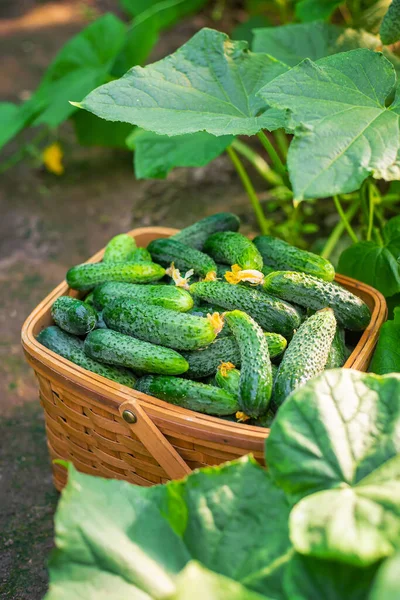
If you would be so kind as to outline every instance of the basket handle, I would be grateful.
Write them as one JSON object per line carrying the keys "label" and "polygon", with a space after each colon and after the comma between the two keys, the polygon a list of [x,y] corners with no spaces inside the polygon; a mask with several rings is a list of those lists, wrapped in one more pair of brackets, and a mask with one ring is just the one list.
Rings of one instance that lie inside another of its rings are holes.
{"label": "basket handle", "polygon": [[120,405],[119,410],[121,416],[140,441],[158,462],[171,479],[180,479],[191,473],[191,469],[150,418],[135,398],[124,402]]}

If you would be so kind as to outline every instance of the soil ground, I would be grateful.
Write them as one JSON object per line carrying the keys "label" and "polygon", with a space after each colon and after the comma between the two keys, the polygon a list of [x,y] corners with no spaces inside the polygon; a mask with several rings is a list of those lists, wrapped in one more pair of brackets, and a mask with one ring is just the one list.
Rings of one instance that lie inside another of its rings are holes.
{"label": "soil ground", "polygon": [[[165,181],[135,181],[132,172],[132,158],[129,154],[101,149],[83,149],[77,146],[68,123],[59,133],[65,152],[65,174],[60,178],[23,162],[3,174],[0,192],[1,211],[0,230],[1,339],[0,348],[0,597],[9,600],[36,600],[43,597],[47,586],[46,564],[53,541],[53,518],[58,496],[53,487],[47,453],[43,418],[34,375],[24,360],[20,344],[20,331],[23,321],[36,304],[62,280],[69,267],[84,260],[104,245],[111,236],[134,227],[149,225],[184,226],[205,215],[228,209],[240,214],[248,230],[254,227],[249,206],[238,181],[226,159],[221,157],[212,167],[190,170],[178,169]],[[57,1],[14,0],[0,3],[0,47],[2,62],[1,100],[18,101],[34,89],[46,67],[61,46],[86,24],[89,11],[117,10],[117,1]],[[172,51],[201,27],[210,23],[207,14],[188,19],[163,36],[157,50],[158,54]],[[18,146],[12,142],[7,148],[3,159],[15,152]]]}

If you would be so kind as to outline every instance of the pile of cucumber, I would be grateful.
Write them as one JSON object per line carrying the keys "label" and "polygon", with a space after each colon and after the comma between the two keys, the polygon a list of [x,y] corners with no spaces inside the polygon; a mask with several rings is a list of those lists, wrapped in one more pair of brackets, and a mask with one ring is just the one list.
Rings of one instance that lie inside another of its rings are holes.
{"label": "pile of cucumber", "polygon": [[137,248],[134,239],[124,233],[115,237],[107,245],[102,263],[77,265],[68,271],[66,278],[70,287],[87,293],[83,301],[66,295],[57,299],[52,308],[53,325],[43,330],[37,338],[44,346],[82,367],[115,381],[174,404],[203,413],[268,427],[279,407],[291,392],[325,369],[343,366],[350,352],[345,343],[345,331],[362,331],[369,323],[370,311],[362,300],[334,282],[335,270],[329,261],[267,235],[258,236],[252,241],[238,232],[240,221],[234,214],[219,213],[200,221],[169,238],[156,239],[146,248]]}

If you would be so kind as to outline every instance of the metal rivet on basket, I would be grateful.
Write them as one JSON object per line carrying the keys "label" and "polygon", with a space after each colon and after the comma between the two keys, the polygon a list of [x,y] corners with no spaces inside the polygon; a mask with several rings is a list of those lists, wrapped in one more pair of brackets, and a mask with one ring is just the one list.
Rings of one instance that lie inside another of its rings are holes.
{"label": "metal rivet on basket", "polygon": [[137,418],[136,414],[129,410],[124,410],[122,414],[123,419],[128,423],[131,424],[133,424],[137,422]]}

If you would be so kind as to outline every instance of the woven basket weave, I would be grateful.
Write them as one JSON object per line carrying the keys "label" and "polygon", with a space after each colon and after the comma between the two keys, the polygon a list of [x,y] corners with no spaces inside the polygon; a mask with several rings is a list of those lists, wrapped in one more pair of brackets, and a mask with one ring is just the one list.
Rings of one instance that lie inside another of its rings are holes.
{"label": "woven basket weave", "polygon": [[[252,452],[258,461],[263,464],[264,443],[269,433],[268,429],[226,421],[177,407],[87,371],[54,353],[37,342],[36,337],[41,330],[52,323],[50,311],[53,302],[61,295],[80,296],[63,282],[36,307],[24,324],[22,331],[22,342],[27,360],[34,370],[38,380],[40,398],[45,414],[47,441],[51,459],[64,459],[72,462],[79,471],[95,475],[125,480],[137,484],[147,486],[186,476],[192,469],[209,465],[216,465]],[[345,366],[363,371],[367,369],[382,324],[386,318],[387,310],[384,298],[376,289],[338,274],[336,280],[365,301],[371,309],[371,320]],[[129,234],[135,237],[138,246],[146,246],[154,238],[171,236],[177,230],[157,227],[132,230]],[[60,491],[66,482],[66,469],[53,463],[54,484]],[[87,262],[98,262],[102,257],[102,250]]]}

